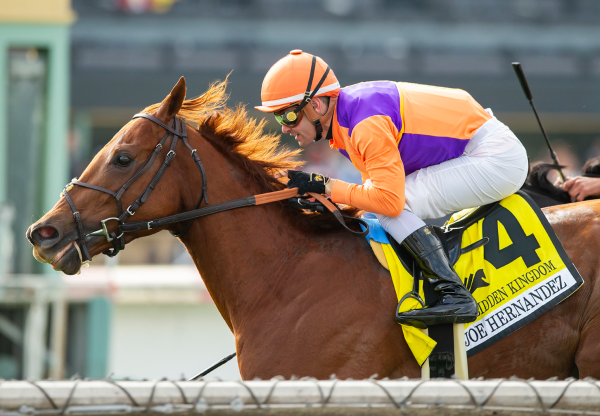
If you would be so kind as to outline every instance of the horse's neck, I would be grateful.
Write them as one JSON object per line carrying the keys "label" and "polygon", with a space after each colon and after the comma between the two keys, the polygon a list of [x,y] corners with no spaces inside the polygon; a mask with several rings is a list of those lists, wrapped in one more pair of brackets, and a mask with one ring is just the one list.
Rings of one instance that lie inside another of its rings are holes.
{"label": "horse's neck", "polygon": [[285,284],[285,269],[289,266],[285,259],[292,258],[304,240],[273,207],[260,207],[248,207],[207,217],[196,223],[185,240],[188,249],[212,297],[224,318],[232,328],[236,314],[247,315],[259,304],[263,302],[263,296]]}
{"label": "horse's neck", "polygon": [[[251,313],[259,304],[264,307],[264,294],[277,291],[286,284],[287,268],[291,267],[287,259],[301,260],[302,254],[298,254],[307,237],[289,221],[288,215],[282,214],[279,206],[275,203],[262,206],[240,208],[196,219],[187,235],[182,239],[220,312],[230,327],[234,329],[236,317]],[[208,193],[211,205],[241,198],[260,193],[258,187],[250,182],[245,173],[228,163],[220,156],[207,158]]]}

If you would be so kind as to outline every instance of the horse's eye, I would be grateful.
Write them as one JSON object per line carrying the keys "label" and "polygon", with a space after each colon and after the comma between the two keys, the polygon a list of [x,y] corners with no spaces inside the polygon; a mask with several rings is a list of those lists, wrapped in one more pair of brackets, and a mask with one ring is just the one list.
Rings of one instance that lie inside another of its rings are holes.
{"label": "horse's eye", "polygon": [[119,155],[116,160],[116,163],[121,166],[126,166],[130,164],[132,160],[130,157],[123,155]]}

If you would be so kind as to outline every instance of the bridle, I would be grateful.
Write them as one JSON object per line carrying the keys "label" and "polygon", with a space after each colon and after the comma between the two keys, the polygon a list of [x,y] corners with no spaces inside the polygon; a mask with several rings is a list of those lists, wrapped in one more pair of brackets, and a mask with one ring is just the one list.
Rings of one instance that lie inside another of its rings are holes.
{"label": "bridle", "polygon": [[[173,236],[182,238],[189,230],[192,224],[192,220],[203,216],[238,208],[257,205],[289,199],[291,204],[299,208],[322,212],[327,208],[348,231],[359,236],[366,236],[369,230],[368,225],[363,219],[343,216],[337,206],[321,195],[309,193],[317,202],[308,201],[298,196],[296,188],[262,194],[199,208],[203,199],[208,205],[207,182],[205,171],[196,149],[192,149],[187,140],[186,122],[175,115],[169,126],[150,114],[140,113],[134,115],[132,119],[141,118],[148,119],[166,130],[166,134],[162,138],[153,151],[133,175],[117,192],[95,185],[79,181],[75,179],[65,186],[62,194],[71,208],[77,226],[78,238],[74,243],[83,264],[88,263],[92,260],[86,245],[86,238],[90,236],[103,236],[112,244],[112,248],[102,253],[112,258],[125,248],[125,233],[152,229],[180,222],[187,222],[182,231]],[[177,214],[152,220],[125,223],[149,197],[176,156],[175,149],[180,138],[191,152],[191,156],[200,171],[202,178],[202,190],[195,209]],[[110,217],[100,221],[102,228],[96,231],[85,234],[81,217],[68,193],[72,185],[84,187],[105,193],[115,198],[117,203],[118,217]],[[162,149],[169,136],[173,136],[170,147],[163,163],[150,183],[134,202],[123,211],[122,207],[121,198],[128,188],[148,170]],[[358,232],[351,229],[344,223],[344,218],[354,220],[360,223],[366,230]],[[118,222],[117,232],[109,232],[106,225],[109,220]]]}
{"label": "bridle", "polygon": [[[166,134],[162,138],[153,151],[134,174],[117,192],[95,185],[79,181],[75,179],[65,186],[63,193],[72,211],[77,226],[78,236],[77,244],[81,251],[82,262],[88,262],[92,260],[86,245],[86,236],[105,236],[107,241],[113,244],[113,248],[102,253],[110,257],[116,256],[125,246],[124,232],[120,229],[127,219],[134,215],[137,210],[148,198],[176,156],[175,149],[180,138],[191,152],[191,156],[200,171],[202,178],[202,188],[200,197],[196,205],[197,210],[203,199],[208,205],[207,184],[205,171],[196,149],[192,149],[187,140],[186,122],[175,116],[169,126],[151,115],[143,113],[137,113],[131,119],[143,118],[148,119],[166,130]],[[68,193],[70,185],[76,185],[99,191],[110,195],[115,198],[117,203],[118,217],[110,217],[100,221],[102,229],[86,234],[84,232],[81,217]],[[169,136],[173,137],[169,150],[162,165],[150,183],[134,202],[123,211],[122,207],[121,198],[128,188],[148,170],[162,149]],[[107,221],[117,221],[119,225],[118,230],[119,235],[114,232],[109,232],[106,225]],[[181,237],[187,233],[192,224],[190,220],[184,227],[182,231],[174,236]]]}

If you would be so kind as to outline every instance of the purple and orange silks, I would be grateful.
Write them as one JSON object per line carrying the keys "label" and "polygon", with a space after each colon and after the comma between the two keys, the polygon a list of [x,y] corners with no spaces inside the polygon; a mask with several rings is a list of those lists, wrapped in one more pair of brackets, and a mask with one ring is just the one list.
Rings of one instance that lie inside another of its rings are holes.
{"label": "purple and orange silks", "polygon": [[352,85],[341,90],[331,128],[332,136],[331,147],[336,148],[360,170],[364,181],[371,179],[372,186],[350,184],[339,180],[334,185],[332,191],[332,201],[350,205],[376,213],[394,217],[399,215],[405,207],[404,180],[406,175],[425,167],[435,165],[462,155],[471,137],[491,116],[469,94],[462,90],[388,81],[376,81]]}

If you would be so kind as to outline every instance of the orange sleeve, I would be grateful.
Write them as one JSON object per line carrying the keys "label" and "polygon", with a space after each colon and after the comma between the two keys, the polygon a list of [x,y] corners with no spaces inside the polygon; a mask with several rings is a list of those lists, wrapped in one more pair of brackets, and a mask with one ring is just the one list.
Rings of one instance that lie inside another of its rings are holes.
{"label": "orange sleeve", "polygon": [[405,184],[405,176],[404,169],[397,145],[397,130],[389,117],[377,115],[367,118],[356,125],[349,140],[348,147],[360,155],[372,184],[371,186],[351,184],[338,180],[333,184],[331,197],[334,202],[350,205],[367,211],[392,217],[398,217],[404,208],[405,202],[404,188]]}

